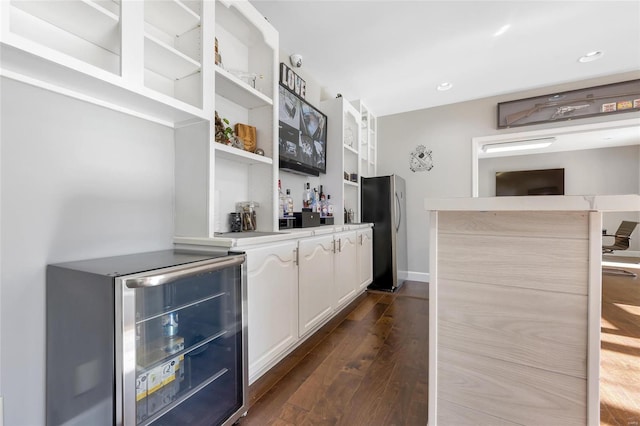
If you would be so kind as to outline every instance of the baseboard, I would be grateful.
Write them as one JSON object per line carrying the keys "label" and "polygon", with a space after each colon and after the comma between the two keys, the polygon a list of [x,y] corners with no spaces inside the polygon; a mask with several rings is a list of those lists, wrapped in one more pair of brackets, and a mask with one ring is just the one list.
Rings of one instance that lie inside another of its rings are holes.
{"label": "baseboard", "polygon": [[411,281],[418,281],[428,283],[430,277],[429,273],[411,271],[407,271],[405,276],[405,279]]}

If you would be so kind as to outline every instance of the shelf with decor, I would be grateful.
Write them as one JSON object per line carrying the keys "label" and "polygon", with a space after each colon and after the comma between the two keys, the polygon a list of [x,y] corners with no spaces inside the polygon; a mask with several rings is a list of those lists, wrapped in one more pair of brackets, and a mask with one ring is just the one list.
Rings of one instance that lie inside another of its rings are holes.
{"label": "shelf with decor", "polygon": [[321,102],[321,108],[327,116],[328,126],[327,170],[324,191],[331,194],[336,213],[335,224],[339,225],[344,224],[344,215],[340,212],[353,210],[353,216],[356,221],[360,216],[360,186],[359,182],[360,176],[359,145],[360,137],[360,114],[350,103],[343,98],[336,98]]}
{"label": "shelf with decor", "polygon": [[244,81],[239,77],[224,69],[219,66],[215,66],[215,89],[217,94],[225,98],[235,100],[238,105],[250,109],[263,106],[273,106],[273,100]]}
{"label": "shelf with decor", "polygon": [[[213,84],[210,96],[213,107],[206,124],[194,124],[191,129],[180,129],[176,138],[176,174],[176,204],[176,236],[214,237],[216,233],[230,232],[229,213],[235,212],[237,203],[251,201],[257,204],[257,231],[271,232],[278,229],[277,212],[277,162],[274,156],[277,151],[277,101],[276,97],[278,41],[278,33],[248,1],[224,1],[207,2],[215,8],[214,42],[211,50],[217,49],[216,63],[213,67]],[[224,129],[235,132],[239,123],[256,136],[235,146],[228,145]],[[259,148],[263,155],[255,154]]]}
{"label": "shelf with decor", "polygon": [[217,143],[213,145],[216,152],[216,157],[247,164],[264,164],[269,165],[273,164],[272,158],[259,155],[244,150],[220,143]]}

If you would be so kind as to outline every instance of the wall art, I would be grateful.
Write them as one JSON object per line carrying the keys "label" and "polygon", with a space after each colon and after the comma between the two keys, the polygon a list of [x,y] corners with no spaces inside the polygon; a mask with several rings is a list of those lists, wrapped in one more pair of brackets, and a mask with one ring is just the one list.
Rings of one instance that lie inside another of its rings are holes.
{"label": "wall art", "polygon": [[432,155],[432,151],[427,149],[424,145],[418,145],[414,151],[410,153],[410,171],[415,172],[430,171],[434,167]]}
{"label": "wall art", "polygon": [[596,116],[636,111],[640,111],[640,79],[559,93],[500,103],[497,106],[497,125],[498,129],[559,121],[563,121]]}

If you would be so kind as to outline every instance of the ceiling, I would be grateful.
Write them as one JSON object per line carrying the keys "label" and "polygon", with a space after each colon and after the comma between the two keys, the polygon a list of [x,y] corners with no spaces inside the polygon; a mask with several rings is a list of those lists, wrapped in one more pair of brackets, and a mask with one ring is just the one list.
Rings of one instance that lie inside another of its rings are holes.
{"label": "ceiling", "polygon": [[[251,0],[252,4],[279,30],[281,50],[290,54],[296,53],[303,56],[302,68],[318,82],[326,93],[333,95],[339,93],[349,100],[362,99],[376,115],[381,116],[625,72],[640,70],[640,0],[614,1],[425,1],[329,1],[321,0],[283,1]],[[591,51],[603,51],[603,56],[595,61],[580,64],[579,58]],[[453,84],[449,91],[439,91],[435,88],[444,81]]]}

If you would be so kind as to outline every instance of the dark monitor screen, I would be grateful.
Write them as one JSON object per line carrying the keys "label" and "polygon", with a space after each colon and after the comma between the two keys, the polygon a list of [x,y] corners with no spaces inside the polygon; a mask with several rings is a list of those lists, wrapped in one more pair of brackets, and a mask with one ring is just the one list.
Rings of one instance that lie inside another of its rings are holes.
{"label": "dark monitor screen", "polygon": [[516,171],[496,172],[496,196],[521,196],[544,195],[564,195],[564,168],[558,168],[556,169],[532,170]]}
{"label": "dark monitor screen", "polygon": [[327,126],[327,119],[326,115],[281,85],[279,89],[280,102],[279,121],[279,154],[280,168],[305,174],[316,175],[326,172]]}

